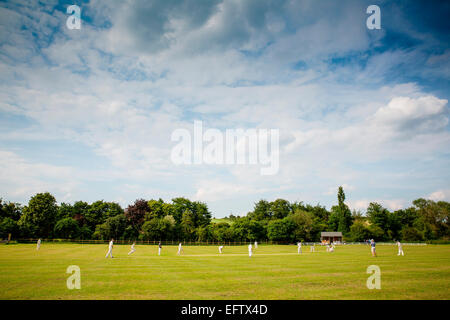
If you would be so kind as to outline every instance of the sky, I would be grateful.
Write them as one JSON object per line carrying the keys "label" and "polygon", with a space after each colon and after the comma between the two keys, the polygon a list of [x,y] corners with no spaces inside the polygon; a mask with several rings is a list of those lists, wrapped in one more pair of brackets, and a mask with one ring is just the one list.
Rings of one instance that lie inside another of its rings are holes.
{"label": "sky", "polygon": [[[118,202],[124,207],[141,198],[170,200],[176,196],[206,202],[214,217],[247,214],[260,198],[272,201],[278,198],[330,207],[337,203],[337,187],[343,186],[349,208],[364,211],[370,202],[378,202],[391,210],[407,207],[417,198],[450,201],[450,132],[449,128],[450,62],[450,3],[443,1],[330,1],[326,0],[290,1],[250,0],[72,1],[0,1],[0,198],[26,204],[33,194],[49,191],[60,202],[103,200]],[[202,121],[204,128],[229,129],[279,129],[279,171],[273,175],[260,175],[260,165],[240,164],[230,165],[208,164],[176,165],[171,160],[171,151],[176,144],[170,137],[177,128],[193,130],[194,121]],[[368,29],[366,8],[372,4],[380,7],[381,29]],[[71,4],[81,7],[81,29],[68,29],[66,22],[70,16],[66,10]]]}

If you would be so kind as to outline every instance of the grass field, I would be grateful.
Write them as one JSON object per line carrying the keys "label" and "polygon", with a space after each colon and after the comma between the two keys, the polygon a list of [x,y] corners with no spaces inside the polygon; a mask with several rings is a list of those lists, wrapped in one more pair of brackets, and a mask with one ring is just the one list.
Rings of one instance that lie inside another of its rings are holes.
{"label": "grass field", "polygon": [[[396,247],[391,245],[377,246],[378,258],[371,257],[369,246],[360,245],[338,246],[333,254],[325,252],[325,248],[316,246],[316,253],[310,253],[307,246],[303,247],[303,254],[298,255],[296,246],[259,246],[252,258],[248,257],[246,246],[224,247],[224,254],[219,256],[217,246],[184,246],[184,255],[176,256],[177,246],[163,246],[162,256],[157,256],[157,247],[141,245],[133,255],[128,257],[129,245],[115,245],[113,253],[115,259],[104,259],[108,245],[48,244],[44,242],[38,252],[34,244],[20,244],[0,245],[0,299],[450,299],[450,245],[404,246],[405,256],[397,256]],[[81,290],[69,290],[66,286],[68,265],[78,265],[81,270]],[[369,265],[378,265],[381,270],[381,290],[369,290],[365,284],[370,275],[365,272]]]}
{"label": "grass field", "polygon": [[234,221],[227,218],[213,218],[212,220],[211,218],[211,223],[228,223],[229,225],[233,225]]}

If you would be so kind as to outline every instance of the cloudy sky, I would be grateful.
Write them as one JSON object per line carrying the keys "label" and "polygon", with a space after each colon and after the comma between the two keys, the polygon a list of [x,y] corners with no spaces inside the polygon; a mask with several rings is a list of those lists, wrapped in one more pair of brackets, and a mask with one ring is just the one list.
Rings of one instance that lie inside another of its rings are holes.
{"label": "cloudy sky", "polygon": [[[81,1],[0,1],[0,198],[25,203],[37,192],[49,191],[61,202],[108,200],[126,206],[138,198],[168,200],[179,195],[206,202],[216,217],[249,212],[258,199],[274,200],[278,198],[330,206],[336,203],[336,187],[343,185],[350,208],[365,209],[370,201],[377,201],[391,209],[405,207],[418,197],[450,201],[450,132],[449,128],[450,62],[450,6],[448,2],[411,1],[243,0]],[[204,127],[222,130],[240,128],[280,129],[280,168],[277,175],[261,176],[259,165],[174,165],[170,157],[172,147],[171,134],[177,128],[192,130],[194,120],[202,120]],[[381,8],[381,30],[368,30],[366,8],[373,3]],[[66,24],[68,6],[73,4],[81,8],[81,29],[69,29]]]}

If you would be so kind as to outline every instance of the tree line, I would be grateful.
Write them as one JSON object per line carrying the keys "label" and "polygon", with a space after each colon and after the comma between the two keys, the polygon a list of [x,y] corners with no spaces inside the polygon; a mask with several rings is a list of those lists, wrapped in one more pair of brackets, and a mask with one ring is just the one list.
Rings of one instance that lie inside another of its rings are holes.
{"label": "tree line", "polygon": [[351,211],[345,203],[345,194],[343,188],[339,187],[337,197],[338,203],[329,210],[318,204],[314,206],[300,202],[290,202],[281,198],[272,202],[261,200],[255,203],[253,210],[243,217],[230,215],[224,219],[212,220],[212,215],[205,203],[180,197],[172,199],[170,203],[160,200],[149,200],[139,199],[124,209],[117,203],[100,200],[90,204],[80,200],[73,204],[65,203],[58,204],[54,196],[48,192],[35,194],[26,205],[0,200],[0,238],[7,238],[10,233],[13,238],[110,239],[153,240],[216,241],[220,242],[245,241],[264,241],[293,242],[297,241],[318,242],[322,231],[342,231],[345,240],[358,242],[373,238],[377,241],[401,240],[405,241],[448,240],[450,235],[449,221],[450,203],[443,201],[434,201],[421,198],[413,201],[409,208],[392,211],[375,202],[369,204],[365,214],[355,210]]}

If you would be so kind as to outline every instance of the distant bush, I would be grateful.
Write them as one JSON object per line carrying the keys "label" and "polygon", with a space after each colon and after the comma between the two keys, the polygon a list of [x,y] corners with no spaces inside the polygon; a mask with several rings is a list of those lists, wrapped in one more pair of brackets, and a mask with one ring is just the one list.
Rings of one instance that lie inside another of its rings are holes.
{"label": "distant bush", "polygon": [[429,240],[425,242],[428,244],[450,244],[450,239],[442,239],[438,240]]}

